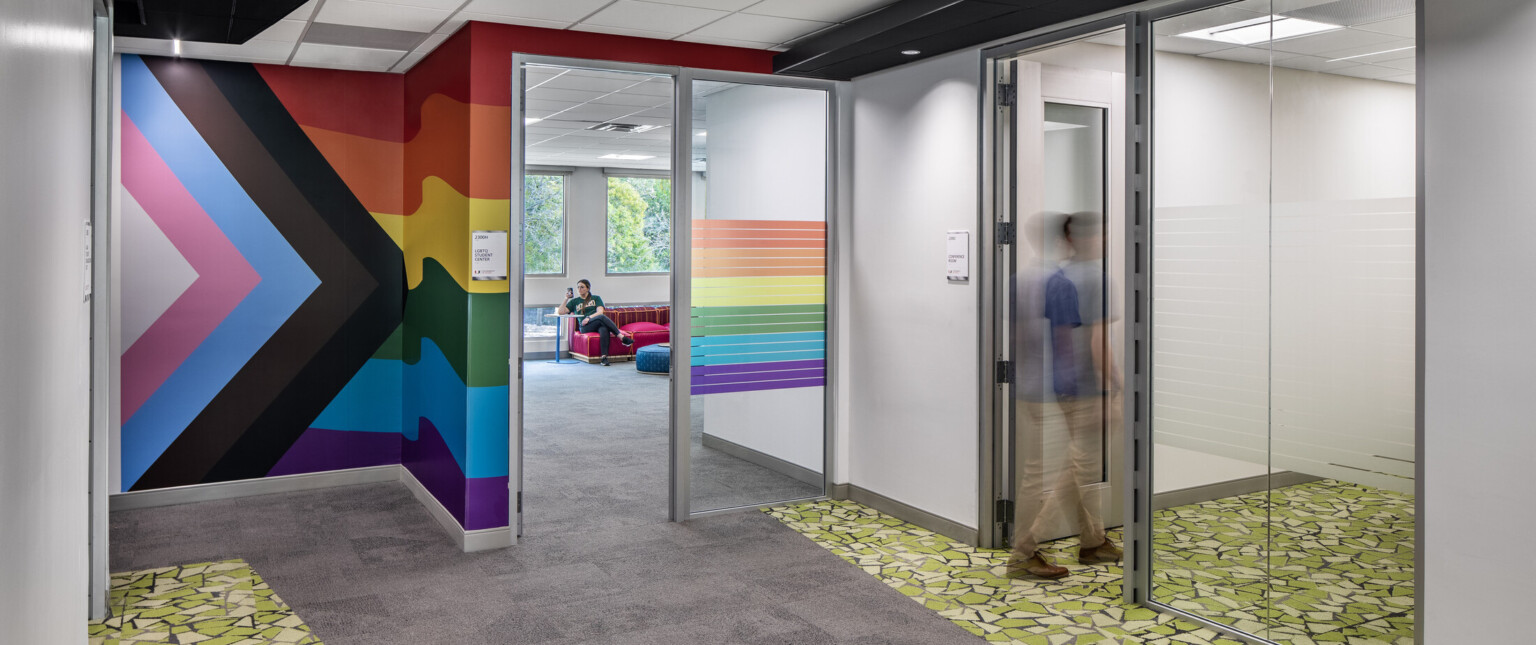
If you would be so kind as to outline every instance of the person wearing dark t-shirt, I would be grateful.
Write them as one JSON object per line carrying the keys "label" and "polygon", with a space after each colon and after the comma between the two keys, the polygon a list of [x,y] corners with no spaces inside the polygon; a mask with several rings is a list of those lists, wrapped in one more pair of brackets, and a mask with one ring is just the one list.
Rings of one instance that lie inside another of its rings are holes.
{"label": "person wearing dark t-shirt", "polygon": [[608,317],[601,297],[591,293],[590,281],[583,279],[577,282],[577,293],[558,308],[558,314],[576,314],[582,317],[578,319],[579,329],[582,333],[599,332],[602,366],[610,365],[608,351],[611,335],[618,335],[625,346],[633,345],[633,337],[620,330],[614,322]]}

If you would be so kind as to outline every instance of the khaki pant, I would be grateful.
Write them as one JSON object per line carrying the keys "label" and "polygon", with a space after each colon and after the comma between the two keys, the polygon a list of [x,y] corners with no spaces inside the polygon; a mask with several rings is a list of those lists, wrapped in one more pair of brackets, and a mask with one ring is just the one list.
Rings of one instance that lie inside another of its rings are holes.
{"label": "khaki pant", "polygon": [[[1016,450],[1023,458],[1016,484],[1013,552],[1027,558],[1037,550],[1041,532],[1056,522],[1062,513],[1075,514],[1082,549],[1095,547],[1105,542],[1105,529],[1101,518],[1100,497],[1096,492],[1085,494],[1085,489],[1099,482],[1102,474],[1104,397],[1093,397],[1050,403],[1015,401]],[[1048,498],[1045,489],[1044,438],[1050,433],[1067,432],[1069,443],[1064,463]]]}

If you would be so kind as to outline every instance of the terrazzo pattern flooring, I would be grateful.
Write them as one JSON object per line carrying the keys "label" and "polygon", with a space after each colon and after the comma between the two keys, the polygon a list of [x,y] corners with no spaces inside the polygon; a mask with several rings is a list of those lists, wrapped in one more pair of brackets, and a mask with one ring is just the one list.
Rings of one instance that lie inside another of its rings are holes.
{"label": "terrazzo pattern flooring", "polygon": [[[1166,546],[1187,549],[1183,569],[1166,562],[1153,573],[1170,594],[1164,601],[1190,602],[1199,615],[1212,617],[1283,644],[1407,645],[1412,643],[1412,537],[1401,538],[1402,497],[1335,482],[1320,482],[1275,492],[1274,509],[1287,531],[1275,531],[1277,545],[1310,552],[1300,556],[1277,549],[1278,592],[1252,587],[1252,579],[1231,587],[1225,580],[1262,571],[1250,562],[1225,560],[1224,543],[1240,549],[1259,548],[1265,542],[1235,529],[1265,516],[1264,493],[1160,511],[1156,518],[1162,535],[1174,535]],[[1058,645],[1086,643],[1168,645],[1237,645],[1242,643],[1194,623],[1122,602],[1123,571],[1119,565],[1077,565],[1075,537],[1048,543],[1041,547],[1053,562],[1070,567],[1072,574],[1059,580],[1009,579],[1003,575],[1009,551],[973,548],[850,501],[824,501],[765,508],[770,515],[909,597],[989,642]],[[1211,533],[1243,536],[1225,541]],[[1279,601],[1266,609],[1266,596]],[[1123,544],[1118,529],[1111,539]]]}
{"label": "terrazzo pattern flooring", "polygon": [[110,585],[109,619],[91,622],[88,631],[90,645],[164,644],[177,645],[196,643],[200,645],[269,645],[274,644],[317,645],[321,642],[246,562],[236,559],[113,574]]}

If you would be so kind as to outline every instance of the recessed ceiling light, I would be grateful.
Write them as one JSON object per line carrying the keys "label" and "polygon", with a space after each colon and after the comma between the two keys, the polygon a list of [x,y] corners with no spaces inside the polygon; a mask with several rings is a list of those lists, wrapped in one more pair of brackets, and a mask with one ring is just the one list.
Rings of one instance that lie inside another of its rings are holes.
{"label": "recessed ceiling light", "polygon": [[607,154],[598,158],[602,159],[623,160],[634,161],[652,159],[656,157],[652,155],[614,154]]}
{"label": "recessed ceiling light", "polygon": [[525,125],[530,125],[539,122],[543,120],[542,118],[530,117],[525,117],[524,122]]}
{"label": "recessed ceiling light", "polygon": [[182,52],[181,40],[178,38],[173,40],[173,52],[175,56],[180,56]]}
{"label": "recessed ceiling light", "polygon": [[608,122],[586,128],[587,130],[623,133],[641,133],[656,129],[662,126],[654,125],[644,125],[612,122]]}
{"label": "recessed ceiling light", "polygon": [[903,50],[899,53],[909,56],[914,56],[920,54],[921,52],[920,50],[912,49],[906,49],[908,50]]}
{"label": "recessed ceiling light", "polygon": [[1341,26],[1275,15],[1273,15],[1177,34],[1181,37],[1215,41],[1245,46],[1341,29]]}

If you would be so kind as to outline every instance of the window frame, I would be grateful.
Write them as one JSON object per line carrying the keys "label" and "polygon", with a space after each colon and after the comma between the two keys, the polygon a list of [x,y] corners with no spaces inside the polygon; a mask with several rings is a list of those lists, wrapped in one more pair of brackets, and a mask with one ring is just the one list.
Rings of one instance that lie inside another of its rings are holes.
{"label": "window frame", "polygon": [[570,250],[569,237],[570,232],[569,209],[570,187],[573,171],[569,169],[529,166],[524,169],[525,184],[524,191],[526,192],[526,176],[555,176],[560,178],[561,192],[560,202],[561,210],[560,216],[561,226],[560,245],[561,243],[560,266],[558,272],[529,272],[527,265],[527,247],[526,230],[528,218],[525,210],[523,214],[523,235],[519,235],[523,246],[520,253],[522,260],[522,272],[525,277],[567,277],[569,268]]}
{"label": "window frame", "polygon": [[[666,276],[672,273],[672,264],[670,255],[668,259],[668,270],[662,271],[628,272],[616,272],[611,269],[609,254],[610,214],[608,210],[608,179],[613,178],[626,178],[657,179],[673,181],[671,170],[625,169],[604,168],[603,173],[604,199],[602,200],[604,220],[604,277],[647,276]],[[675,218],[669,211],[668,216],[675,224]],[[669,226],[669,236],[673,232]]]}

